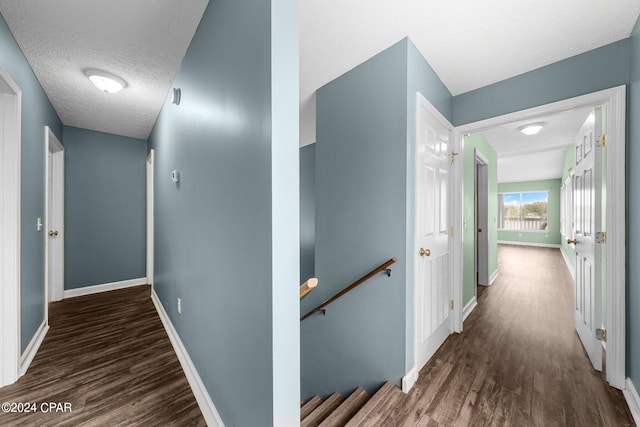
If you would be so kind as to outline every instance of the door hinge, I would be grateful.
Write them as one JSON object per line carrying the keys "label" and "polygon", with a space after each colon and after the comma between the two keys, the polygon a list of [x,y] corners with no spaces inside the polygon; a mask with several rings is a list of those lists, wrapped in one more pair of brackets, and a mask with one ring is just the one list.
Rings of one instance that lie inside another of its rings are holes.
{"label": "door hinge", "polygon": [[597,243],[602,244],[606,244],[606,232],[596,232],[595,238],[596,242]]}
{"label": "door hinge", "polygon": [[454,234],[454,228],[452,225],[450,228],[450,233],[449,231],[450,236],[452,236],[453,238]]}
{"label": "door hinge", "polygon": [[602,134],[600,138],[598,138],[597,142],[597,146],[600,147],[605,148],[607,145],[607,139],[606,134]]}
{"label": "door hinge", "polygon": [[459,153],[454,151],[452,151],[450,155],[450,163],[453,165],[455,161],[455,157],[459,155]]}
{"label": "door hinge", "polygon": [[607,342],[607,330],[603,328],[604,329],[598,329],[600,328],[596,329],[596,339],[600,341]]}
{"label": "door hinge", "polygon": [[450,310],[454,310],[454,300],[450,300]]}

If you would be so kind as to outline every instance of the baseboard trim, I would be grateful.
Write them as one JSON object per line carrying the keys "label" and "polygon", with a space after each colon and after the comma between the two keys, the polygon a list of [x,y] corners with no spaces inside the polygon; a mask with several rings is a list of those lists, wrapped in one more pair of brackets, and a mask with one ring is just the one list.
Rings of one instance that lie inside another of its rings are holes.
{"label": "baseboard trim", "polygon": [[489,279],[489,285],[492,285],[495,281],[499,275],[499,271],[496,269],[491,275]]}
{"label": "baseboard trim", "polygon": [[622,391],[633,418],[636,425],[640,425],[640,398],[630,378],[627,377],[625,383],[625,389]]}
{"label": "baseboard trim", "polygon": [[502,241],[500,240],[496,242],[499,244],[509,245],[522,246],[542,247],[547,248],[553,248],[560,249],[562,245],[558,244],[538,243],[531,242],[509,241]]}
{"label": "baseboard trim", "polygon": [[570,273],[574,281],[575,281],[575,269],[573,265],[571,263],[565,251],[566,250],[561,249],[560,251]]}
{"label": "baseboard trim", "polygon": [[188,353],[155,291],[153,290],[151,298],[178,358],[194,395],[206,422],[209,427],[224,426],[221,418],[211,398]]}
{"label": "baseboard trim", "polygon": [[405,394],[409,393],[409,392],[417,380],[418,378],[418,370],[414,366],[402,379],[402,390]]}
{"label": "baseboard trim", "polygon": [[49,329],[49,326],[45,318],[40,326],[36,332],[34,336],[25,350],[20,359],[20,368],[19,377],[25,374],[38,351]]}
{"label": "baseboard trim", "polygon": [[146,276],[141,278],[132,279],[121,281],[87,286],[79,288],[64,290],[64,299],[69,298],[86,295],[98,293],[146,284],[147,284],[147,280]]}
{"label": "baseboard trim", "polygon": [[475,295],[464,307],[463,310],[463,323],[470,314],[477,305],[477,299]]}

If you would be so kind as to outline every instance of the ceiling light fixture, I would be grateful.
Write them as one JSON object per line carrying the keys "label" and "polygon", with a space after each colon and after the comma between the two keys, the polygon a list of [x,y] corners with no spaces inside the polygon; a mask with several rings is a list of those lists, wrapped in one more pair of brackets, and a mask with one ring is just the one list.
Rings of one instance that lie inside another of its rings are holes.
{"label": "ceiling light fixture", "polygon": [[524,134],[528,136],[534,135],[536,134],[543,128],[544,124],[542,123],[533,123],[528,125],[520,126],[518,129]]}
{"label": "ceiling light fixture", "polygon": [[108,93],[114,93],[118,92],[128,85],[124,80],[117,76],[111,73],[102,70],[94,69],[87,69],[83,72],[95,86],[102,91]]}

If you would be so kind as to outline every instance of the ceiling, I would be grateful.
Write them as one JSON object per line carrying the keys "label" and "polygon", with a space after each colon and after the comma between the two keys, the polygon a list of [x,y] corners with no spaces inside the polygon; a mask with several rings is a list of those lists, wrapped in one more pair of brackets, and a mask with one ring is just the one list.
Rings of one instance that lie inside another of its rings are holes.
{"label": "ceiling", "polygon": [[533,1],[475,0],[450,0],[446,1],[426,0],[305,0],[299,2],[300,68],[300,145],[315,142],[315,91],[322,86],[408,35],[453,95],[470,91],[628,37],[640,13],[640,0],[539,0]]}
{"label": "ceiling", "polygon": [[[497,174],[497,182],[515,182],[562,178],[565,154],[568,147],[573,145],[575,136],[591,112],[592,107],[585,107],[566,111],[550,115],[545,115],[518,121],[485,130],[480,132],[496,151],[498,157]],[[519,127],[533,123],[544,123],[543,129],[536,135],[526,136],[520,132]]]}
{"label": "ceiling", "polygon": [[[155,122],[209,0],[120,0],[98,1],[76,0],[0,0],[0,11],[64,125],[72,126],[143,139],[147,138]],[[87,68],[103,69],[124,79],[129,86],[117,94],[107,94],[95,88],[82,72]]]}
{"label": "ceiling", "polygon": [[[502,0],[452,0],[446,1],[424,0],[304,0],[298,2],[300,59],[300,145],[315,142],[315,90],[405,37],[409,36],[453,95],[487,85],[592,49],[628,37],[640,12],[640,0],[542,0],[506,3]],[[209,0],[111,0],[107,2],[95,0],[0,0],[0,11],[64,124],[138,138],[146,138],[153,126]],[[98,91],[83,74],[85,68],[100,68],[120,76],[128,83],[127,89],[111,96]]]}

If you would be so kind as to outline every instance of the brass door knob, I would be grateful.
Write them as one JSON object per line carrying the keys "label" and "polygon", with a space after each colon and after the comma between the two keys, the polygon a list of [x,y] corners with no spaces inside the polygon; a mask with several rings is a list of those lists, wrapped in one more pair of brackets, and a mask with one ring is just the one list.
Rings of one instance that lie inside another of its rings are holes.
{"label": "brass door knob", "polygon": [[50,231],[49,234],[49,236],[54,237],[58,235],[58,231]]}
{"label": "brass door knob", "polygon": [[577,240],[575,239],[567,239],[567,244],[575,244],[573,245],[577,244]]}
{"label": "brass door knob", "polygon": [[431,253],[429,249],[420,248],[419,252],[420,256],[430,256]]}

